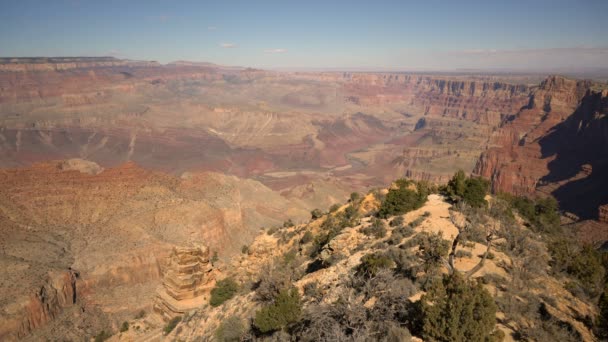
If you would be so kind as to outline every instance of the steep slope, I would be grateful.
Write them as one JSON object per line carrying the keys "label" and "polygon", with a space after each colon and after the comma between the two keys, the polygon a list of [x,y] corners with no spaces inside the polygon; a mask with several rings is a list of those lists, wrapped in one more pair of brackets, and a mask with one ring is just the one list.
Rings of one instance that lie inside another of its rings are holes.
{"label": "steep slope", "polygon": [[84,327],[76,327],[77,321],[69,320],[55,332],[60,335],[81,336],[101,327],[108,315],[121,317],[150,306],[163,269],[165,258],[175,245],[184,245],[191,241],[202,241],[222,257],[234,254],[254,237],[262,226],[280,224],[287,218],[302,219],[308,216],[308,210],[302,209],[256,181],[211,173],[186,174],[181,178],[145,170],[132,163],[104,170],[90,162],[73,160],[66,162],[50,162],[23,169],[0,170],[0,237],[0,261],[6,271],[0,286],[2,325],[0,329],[2,339],[15,339],[23,337],[52,320],[61,320],[62,308],[75,306],[82,310],[82,317],[90,317]]}
{"label": "steep slope", "polygon": [[520,194],[530,194],[536,192],[553,195],[558,199],[562,208],[584,219],[597,218],[598,206],[608,202],[607,192],[608,184],[605,175],[607,170],[608,156],[606,152],[608,148],[608,90],[594,90],[592,82],[579,81],[553,76],[545,80],[537,89],[532,92],[529,104],[503,124],[492,136],[491,141],[492,147],[482,154],[473,172],[492,180],[493,190]]}

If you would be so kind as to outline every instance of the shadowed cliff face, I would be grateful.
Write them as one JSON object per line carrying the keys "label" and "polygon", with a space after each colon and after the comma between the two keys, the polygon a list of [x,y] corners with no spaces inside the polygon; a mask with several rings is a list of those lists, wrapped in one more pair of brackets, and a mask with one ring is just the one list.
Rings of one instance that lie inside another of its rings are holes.
{"label": "shadowed cliff face", "polygon": [[555,196],[564,210],[574,213],[582,219],[597,218],[597,207],[602,204],[608,202],[606,168],[608,161],[608,144],[607,91],[592,90],[592,84],[587,81],[577,81],[554,76],[547,79],[530,95],[530,103],[515,115],[507,120],[491,139],[494,146],[481,155],[474,172],[492,180],[493,190],[510,192],[518,194],[530,194],[535,193]]}

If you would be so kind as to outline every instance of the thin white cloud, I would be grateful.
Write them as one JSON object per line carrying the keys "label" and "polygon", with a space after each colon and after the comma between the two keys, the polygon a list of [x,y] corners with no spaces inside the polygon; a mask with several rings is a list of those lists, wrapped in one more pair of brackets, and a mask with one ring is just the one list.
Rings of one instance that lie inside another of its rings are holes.
{"label": "thin white cloud", "polygon": [[232,43],[222,43],[221,42],[220,47],[225,48],[236,48],[237,46],[236,44]]}
{"label": "thin white cloud", "polygon": [[279,48],[275,48],[277,49],[268,49],[263,51],[266,53],[273,54],[277,54],[286,53],[287,51],[287,49]]}
{"label": "thin white cloud", "polygon": [[209,26],[206,28],[210,31],[214,31],[217,30],[217,27],[215,26]]}

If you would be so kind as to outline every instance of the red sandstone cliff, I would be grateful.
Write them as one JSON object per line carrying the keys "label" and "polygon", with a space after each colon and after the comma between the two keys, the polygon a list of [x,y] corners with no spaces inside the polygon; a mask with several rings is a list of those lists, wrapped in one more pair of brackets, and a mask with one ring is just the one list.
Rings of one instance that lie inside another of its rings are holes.
{"label": "red sandstone cliff", "polygon": [[[530,194],[537,192],[556,196],[565,210],[573,212],[583,218],[594,218],[597,214],[597,207],[608,201],[607,193],[606,168],[608,161],[608,91],[594,90],[594,85],[588,81],[578,81],[552,75],[531,92],[529,104],[521,109],[516,115],[507,119],[491,138],[491,148],[482,154],[473,172],[490,179],[494,191],[503,191],[519,194]],[[583,165],[589,165],[588,170],[583,172]]]}

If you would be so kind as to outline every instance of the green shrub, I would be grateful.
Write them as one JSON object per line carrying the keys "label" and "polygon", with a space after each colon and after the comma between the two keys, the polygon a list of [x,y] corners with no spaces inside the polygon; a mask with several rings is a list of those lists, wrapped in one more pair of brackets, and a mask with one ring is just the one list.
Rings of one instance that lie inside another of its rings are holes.
{"label": "green shrub", "polygon": [[378,239],[386,236],[386,232],[387,230],[383,221],[377,218],[372,218],[371,224],[370,225],[366,227],[361,229],[361,232],[367,236],[373,236]]}
{"label": "green shrub", "polygon": [[217,282],[215,287],[211,291],[210,306],[216,307],[222,304],[226,301],[234,297],[238,290],[238,284],[231,278],[227,278]]}
{"label": "green shrub", "polygon": [[176,326],[181,322],[182,318],[181,316],[177,316],[170,320],[166,325],[163,330],[164,330],[165,335],[167,335],[173,331]]}
{"label": "green shrub", "polygon": [[241,249],[242,254],[248,254],[249,252],[249,246],[245,245],[243,245]]}
{"label": "green shrub", "polygon": [[120,332],[125,332],[129,330],[129,326],[128,322],[124,321],[121,326],[120,328]]}
{"label": "green shrub", "polygon": [[240,341],[245,332],[245,326],[240,318],[235,316],[230,316],[222,321],[217,329],[215,334],[218,342],[236,342]]}
{"label": "green shrub", "polygon": [[359,201],[361,199],[361,195],[358,193],[356,192],[354,192],[350,194],[350,201],[351,203],[355,203]]}
{"label": "green shrub", "polygon": [[279,229],[278,227],[272,227],[268,229],[267,232],[268,235],[272,235],[276,233]]}
{"label": "green shrub", "polygon": [[282,329],[286,327],[286,326],[299,320],[302,311],[300,295],[297,288],[283,289],[272,304],[264,307],[255,313],[254,325],[260,332],[265,333]]}
{"label": "green shrub", "polygon": [[471,177],[467,178],[463,170],[458,170],[448,183],[444,191],[445,195],[455,202],[463,201],[474,207],[483,207],[487,205],[487,201],[484,199],[489,190],[489,182],[481,177]]}
{"label": "green shrub", "polygon": [[141,310],[135,317],[135,319],[140,319],[144,317],[145,317],[146,314],[144,310]]}
{"label": "green shrub", "polygon": [[371,278],[375,276],[381,269],[388,269],[394,266],[393,260],[389,257],[378,253],[368,254],[362,257],[360,265],[356,269],[356,274],[364,277]]}
{"label": "green shrub", "polygon": [[390,216],[403,214],[419,208],[424,204],[429,193],[428,188],[424,183],[417,183],[416,187],[416,191],[410,188],[414,183],[405,179],[400,179],[395,182],[398,187],[390,189],[384,200],[383,200],[379,210],[378,215],[381,218],[386,218]]}
{"label": "green shrub", "polygon": [[283,223],[283,227],[286,228],[293,227],[295,225],[291,219],[289,219]]}
{"label": "green shrub", "polygon": [[443,277],[442,281],[436,281],[422,298],[423,328],[423,339],[430,341],[454,341],[458,342],[473,341],[500,341],[499,333],[494,333],[496,322],[496,305],[492,297],[479,282],[473,282],[463,279],[457,272],[452,275]]}
{"label": "green shrub", "polygon": [[335,212],[340,209],[341,205],[337,203],[330,206],[329,211],[331,213]]}

